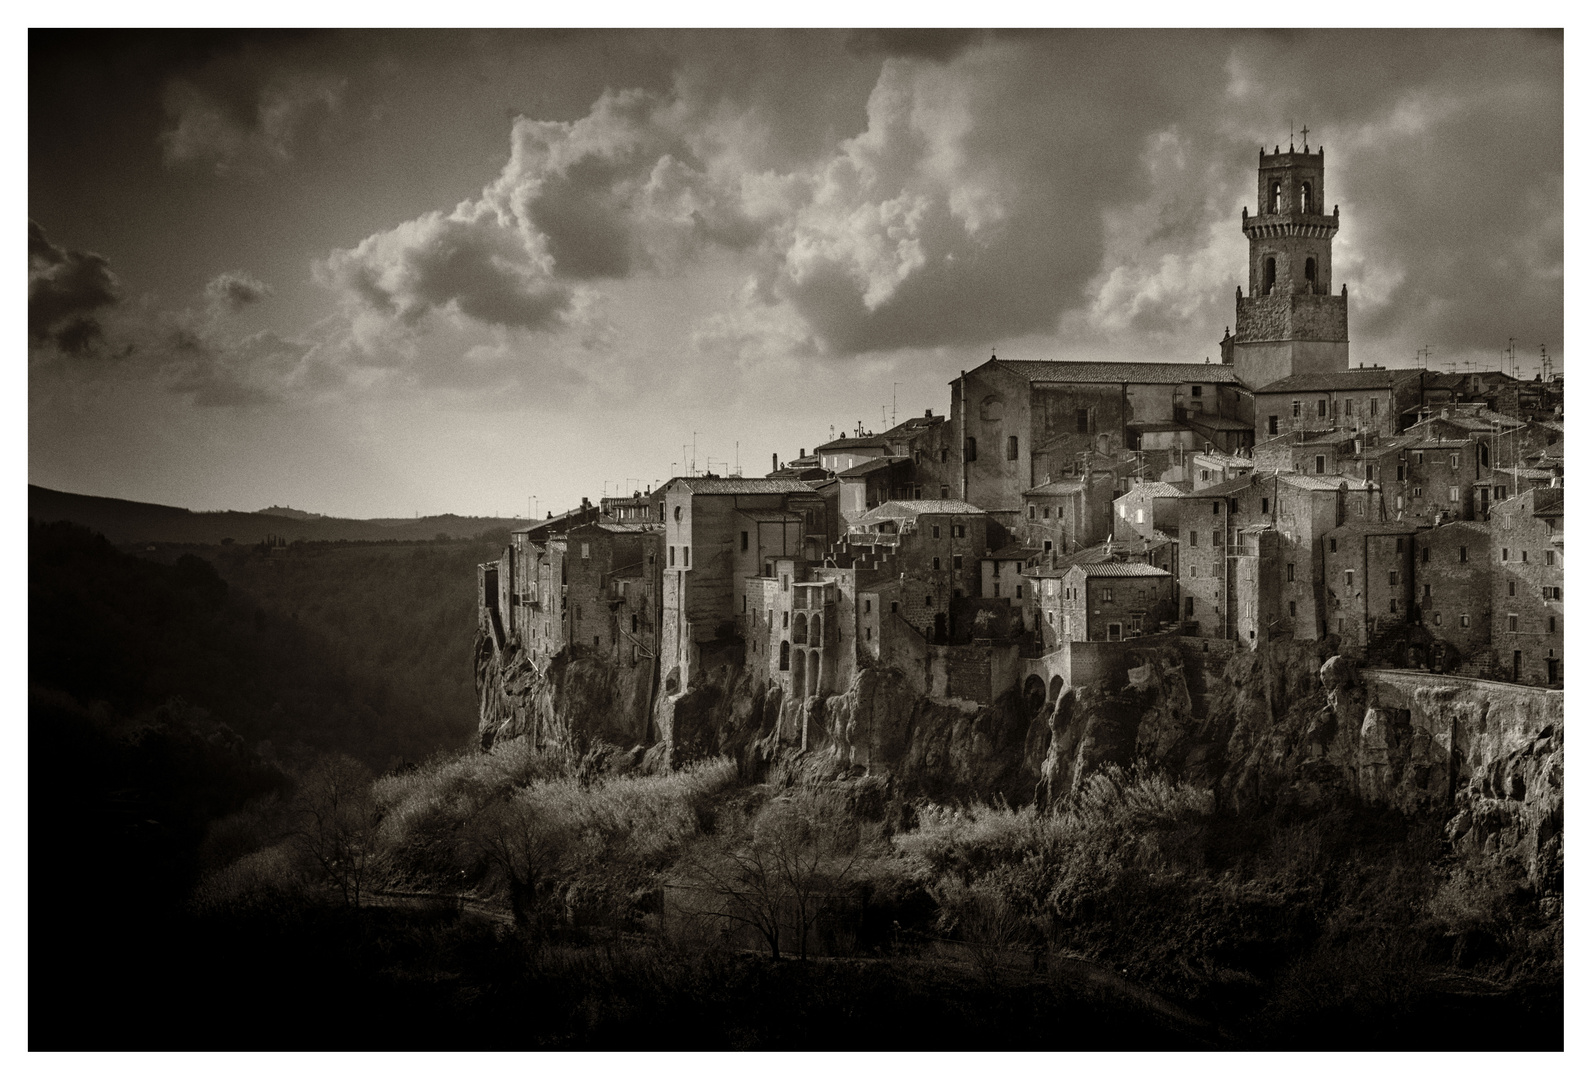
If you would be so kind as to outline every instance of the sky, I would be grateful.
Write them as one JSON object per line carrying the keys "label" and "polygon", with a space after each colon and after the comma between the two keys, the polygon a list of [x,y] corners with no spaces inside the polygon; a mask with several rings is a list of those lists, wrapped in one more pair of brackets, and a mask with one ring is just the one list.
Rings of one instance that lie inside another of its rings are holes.
{"label": "sky", "polygon": [[1341,208],[1333,284],[1348,284],[1352,362],[1493,368],[1512,337],[1528,378],[1544,346],[1562,370],[1564,209],[1563,37],[1555,31],[1094,31],[33,32],[28,44],[28,476],[45,487],[211,510],[284,506],[347,517],[544,513],[661,482],[692,467],[758,475],[833,436],[948,407],[950,380],[990,358],[1205,361],[1234,317],[1234,290],[1248,275],[1240,212],[1255,209],[1258,150],[1305,139],[1326,151],[1325,203]]}

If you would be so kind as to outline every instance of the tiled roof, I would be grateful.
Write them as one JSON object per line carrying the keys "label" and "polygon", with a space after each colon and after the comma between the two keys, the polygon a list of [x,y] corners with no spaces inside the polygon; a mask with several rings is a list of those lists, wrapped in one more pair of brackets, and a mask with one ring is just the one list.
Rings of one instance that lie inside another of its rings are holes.
{"label": "tiled roof", "polygon": [[1057,480],[1029,489],[1022,494],[1026,495],[1056,495],[1073,494],[1084,490],[1084,483],[1080,480]]}
{"label": "tiled roof", "polygon": [[1329,531],[1334,533],[1379,535],[1386,534],[1405,534],[1417,531],[1417,523],[1411,520],[1390,520],[1388,521],[1365,521],[1347,523]]}
{"label": "tiled roof", "polygon": [[842,438],[826,443],[815,448],[815,454],[831,451],[854,449],[887,449],[889,444],[880,436],[867,436],[865,437]]}
{"label": "tiled roof", "polygon": [[930,417],[913,417],[885,431],[880,438],[896,440],[904,439],[945,422],[946,416],[932,416]]}
{"label": "tiled roof", "polygon": [[1317,491],[1334,491],[1344,484],[1351,490],[1364,490],[1368,485],[1364,479],[1332,474],[1315,475],[1302,473],[1284,473],[1275,474],[1279,480],[1301,489]]}
{"label": "tiled roof", "polygon": [[1153,498],[1170,497],[1178,497],[1188,493],[1188,489],[1168,482],[1158,481],[1153,481],[1136,485],[1125,495],[1139,495]]}
{"label": "tiled roof", "polygon": [[984,515],[986,511],[962,500],[890,500],[855,519],[854,524],[867,522],[913,518],[923,514],[963,514]]}
{"label": "tiled roof", "polygon": [[1256,389],[1255,395],[1279,393],[1371,389],[1386,388],[1419,376],[1423,369],[1415,368],[1364,368],[1345,371],[1295,374]]}
{"label": "tiled roof", "polygon": [[812,488],[801,481],[781,478],[701,477],[678,478],[683,488],[695,495],[752,495],[794,493],[812,493]]}
{"label": "tiled roof", "polygon": [[1252,476],[1242,476],[1195,491],[1182,494],[1183,498],[1219,497],[1242,491],[1248,490],[1253,481]]}
{"label": "tiled roof", "polygon": [[735,512],[747,519],[758,522],[800,522],[804,520],[802,514],[786,511],[759,509],[739,509]]}
{"label": "tiled roof", "polygon": [[1040,553],[1041,549],[1034,547],[1027,547],[1014,543],[980,557],[984,560],[1014,561],[1019,559],[1024,560]]}
{"label": "tiled roof", "polygon": [[840,478],[851,478],[862,477],[869,473],[904,463],[909,462],[911,458],[900,456],[887,456],[872,459],[845,470],[837,474]]}
{"label": "tiled roof", "polygon": [[1563,512],[1563,488],[1555,488],[1539,489],[1536,494],[1533,511],[1535,516],[1561,516]]}
{"label": "tiled roof", "polygon": [[1079,564],[1075,567],[1088,577],[1122,578],[1131,577],[1171,577],[1169,571],[1144,563],[1128,563],[1106,562],[1107,563]]}
{"label": "tiled roof", "polygon": [[597,522],[577,528],[597,528],[608,532],[632,534],[636,533],[661,532],[664,528],[663,523],[653,522]]}
{"label": "tiled roof", "polygon": [[1191,383],[1240,383],[1232,366],[1216,364],[1067,361],[997,360],[991,362],[1031,382],[1176,384]]}

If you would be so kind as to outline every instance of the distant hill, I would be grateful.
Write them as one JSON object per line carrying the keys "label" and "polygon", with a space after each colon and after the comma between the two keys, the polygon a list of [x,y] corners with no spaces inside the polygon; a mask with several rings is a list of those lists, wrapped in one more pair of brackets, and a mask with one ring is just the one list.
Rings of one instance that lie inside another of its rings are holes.
{"label": "distant hill", "polygon": [[317,520],[324,519],[326,515],[319,514],[303,511],[288,507],[279,507],[274,505],[256,512],[259,514],[282,517],[298,520]]}
{"label": "distant hill", "polygon": [[29,484],[29,517],[41,522],[69,521],[88,526],[116,544],[155,542],[218,544],[228,539],[240,544],[255,544],[273,536],[289,541],[401,541],[432,540],[441,535],[458,539],[471,539],[487,532],[524,526],[530,522],[518,518],[466,517],[449,514],[426,517],[364,520],[327,517],[276,507],[260,512],[215,511],[195,512],[183,508],[62,492]]}

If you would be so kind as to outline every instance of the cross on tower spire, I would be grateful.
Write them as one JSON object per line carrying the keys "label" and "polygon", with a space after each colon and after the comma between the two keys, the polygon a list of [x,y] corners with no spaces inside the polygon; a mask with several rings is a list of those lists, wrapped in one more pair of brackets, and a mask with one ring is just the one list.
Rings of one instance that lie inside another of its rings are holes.
{"label": "cross on tower spire", "polygon": [[1305,149],[1308,151],[1308,125],[1301,127],[1301,134],[1304,140]]}

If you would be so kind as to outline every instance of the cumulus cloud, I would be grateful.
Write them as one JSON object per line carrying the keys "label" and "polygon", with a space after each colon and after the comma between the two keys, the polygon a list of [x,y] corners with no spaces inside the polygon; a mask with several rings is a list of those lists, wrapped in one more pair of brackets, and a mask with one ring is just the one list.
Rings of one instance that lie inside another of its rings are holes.
{"label": "cumulus cloud", "polygon": [[49,342],[71,356],[82,356],[103,340],[103,331],[96,314],[120,301],[120,286],[105,257],[95,254],[64,249],[52,243],[39,225],[29,220],[28,316],[30,338],[37,342]]}
{"label": "cumulus cloud", "polygon": [[159,135],[166,165],[207,164],[219,175],[258,176],[292,159],[296,143],[307,129],[339,109],[344,81],[328,76],[286,72],[271,77],[258,86],[230,87],[231,93],[218,92],[187,78],[175,77],[166,86],[164,104],[169,126]]}
{"label": "cumulus cloud", "polygon": [[241,271],[222,273],[208,282],[205,288],[206,296],[214,307],[231,312],[236,312],[270,297],[274,290],[267,284]]}

